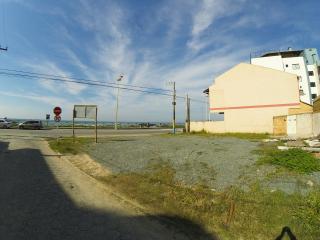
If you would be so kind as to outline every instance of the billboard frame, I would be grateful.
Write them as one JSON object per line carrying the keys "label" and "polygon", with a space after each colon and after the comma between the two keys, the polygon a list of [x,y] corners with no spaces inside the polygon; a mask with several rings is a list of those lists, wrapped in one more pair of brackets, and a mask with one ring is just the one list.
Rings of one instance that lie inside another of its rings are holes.
{"label": "billboard frame", "polygon": [[[74,125],[75,123],[75,119],[93,119],[91,118],[87,118],[87,107],[91,108],[95,108],[95,117],[93,118],[95,121],[95,140],[96,144],[98,140],[97,125],[97,119],[98,109],[97,105],[74,105],[73,112],[73,120],[72,125],[73,137],[73,141],[75,141],[75,130]],[[77,117],[76,110],[76,108],[80,108],[78,107],[82,108],[81,107],[85,109],[85,116],[83,117]]]}

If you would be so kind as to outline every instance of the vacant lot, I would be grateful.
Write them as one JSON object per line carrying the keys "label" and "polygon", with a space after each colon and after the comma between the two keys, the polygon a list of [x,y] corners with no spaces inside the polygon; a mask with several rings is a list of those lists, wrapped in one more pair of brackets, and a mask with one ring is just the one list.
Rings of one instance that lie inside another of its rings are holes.
{"label": "vacant lot", "polygon": [[172,167],[175,171],[175,176],[176,180],[188,184],[202,183],[214,188],[221,189],[237,183],[239,177],[248,165],[253,164],[256,160],[257,156],[251,152],[257,148],[258,143],[235,138],[207,138],[199,136],[185,136],[181,135],[176,137],[162,136],[140,138],[120,139],[115,139],[104,142],[97,145],[89,145],[88,152],[92,157],[105,166],[111,169],[114,173],[137,172],[142,172],[158,165],[167,165]]}
{"label": "vacant lot", "polygon": [[[156,213],[183,217],[202,225],[210,232],[215,233],[223,239],[274,239],[281,231],[282,227],[289,225],[299,239],[316,239],[320,234],[320,193],[319,189],[320,179],[320,173],[316,171],[307,172],[293,171],[297,168],[285,168],[293,161],[289,161],[291,152],[282,155],[275,150],[277,143],[264,143],[258,140],[219,136],[176,135],[178,136],[164,135],[163,136],[118,138],[108,138],[95,145],[86,139],[78,140],[74,144],[69,140],[63,140],[57,148],[67,152],[86,152],[99,163],[111,171],[111,175],[101,177],[90,174],[151,209]],[[300,152],[301,160],[305,158],[311,161],[319,161],[316,159],[311,159],[309,155]],[[298,162],[301,170],[301,165],[296,158],[293,162]]]}

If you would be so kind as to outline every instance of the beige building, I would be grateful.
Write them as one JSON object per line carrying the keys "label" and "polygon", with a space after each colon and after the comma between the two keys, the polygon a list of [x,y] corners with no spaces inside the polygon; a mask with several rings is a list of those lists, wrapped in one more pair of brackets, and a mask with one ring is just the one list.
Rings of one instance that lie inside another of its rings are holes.
{"label": "beige building", "polygon": [[210,113],[219,113],[224,115],[224,121],[198,122],[191,122],[190,127],[190,131],[199,131],[204,130],[210,132],[232,132],[273,133],[273,117],[287,115],[289,114],[290,109],[294,109],[298,110],[301,106],[299,98],[299,88],[297,75],[273,69],[244,63],[240,63],[215,79],[214,84],[209,87],[210,109]]}

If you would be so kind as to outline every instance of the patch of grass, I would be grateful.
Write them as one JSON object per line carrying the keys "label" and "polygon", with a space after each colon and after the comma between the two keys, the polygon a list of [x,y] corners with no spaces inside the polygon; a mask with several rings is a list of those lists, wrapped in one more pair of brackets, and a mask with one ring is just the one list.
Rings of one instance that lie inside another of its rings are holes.
{"label": "patch of grass", "polygon": [[191,135],[215,137],[233,137],[241,139],[257,140],[266,139],[270,137],[271,136],[267,133],[239,133],[235,132],[223,133],[210,133],[203,131],[199,132],[192,132],[189,134],[183,134],[186,135]]}
{"label": "patch of grass", "polygon": [[[152,164],[143,172],[137,173],[133,172],[117,174],[97,179],[111,186],[130,198],[149,208],[153,214],[178,217],[189,220],[204,227],[208,231],[219,236],[220,239],[274,239],[281,231],[282,227],[289,226],[298,239],[316,239],[320,234],[319,226],[320,222],[320,190],[316,190],[307,196],[302,196],[298,194],[288,195],[280,191],[270,192],[262,189],[258,184],[252,185],[249,191],[245,192],[236,188],[230,188],[222,192],[214,191],[203,184],[196,184],[192,186],[188,186],[176,180],[176,171],[166,162],[162,160],[161,164]],[[91,143],[94,139],[84,138],[77,138],[75,142],[70,138],[64,138],[57,142],[55,138],[49,141],[50,145],[53,149],[62,153],[70,153],[75,154],[84,151],[84,146]],[[275,150],[276,143],[261,144],[260,154]],[[231,210],[234,205],[234,212]]]}
{"label": "patch of grass", "polygon": [[266,148],[261,151],[262,155],[257,164],[270,164],[280,166],[299,173],[309,173],[317,171],[320,171],[320,160],[316,158],[313,154],[300,149],[291,149],[283,151],[270,147],[271,148]]}
{"label": "patch of grass", "polygon": [[[135,200],[151,209],[156,214],[170,216],[177,216],[181,218],[187,219],[204,227],[208,231],[217,235],[222,239],[273,239],[280,234],[282,227],[289,226],[297,237],[299,239],[315,239],[319,234],[319,203],[320,190],[316,195],[302,196],[297,194],[289,196],[282,192],[277,191],[272,193],[265,191],[257,184],[253,185],[248,193],[235,188],[231,188],[223,192],[217,192],[213,191],[204,185],[199,184],[191,186],[187,186],[174,180],[175,171],[169,165],[157,166],[153,172],[139,173],[123,173],[115,175],[102,179],[106,183],[111,185],[130,198]],[[233,205],[234,207],[234,212],[231,211]]]}
{"label": "patch of grass", "polygon": [[309,235],[319,237],[320,235],[320,192],[318,191],[319,192],[314,192],[310,193],[308,197],[304,199],[299,199],[305,202],[300,202],[300,206],[302,205],[305,207],[296,208],[293,212],[294,220],[299,228],[299,232],[303,230],[309,233]]}
{"label": "patch of grass", "polygon": [[54,151],[64,154],[72,154],[74,155],[83,152],[83,147],[84,145],[95,141],[94,140],[93,138],[75,138],[75,140],[72,139],[74,138],[62,138],[58,140],[56,139],[48,139],[49,145]]}

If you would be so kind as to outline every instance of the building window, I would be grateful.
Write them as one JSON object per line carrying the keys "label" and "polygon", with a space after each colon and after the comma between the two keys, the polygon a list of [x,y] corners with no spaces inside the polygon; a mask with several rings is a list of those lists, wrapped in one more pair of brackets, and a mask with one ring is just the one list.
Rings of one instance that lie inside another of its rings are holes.
{"label": "building window", "polygon": [[303,89],[302,91],[300,88],[299,93],[300,96],[304,96],[305,95]]}
{"label": "building window", "polygon": [[288,65],[288,64],[286,64],[285,66],[287,69]]}
{"label": "building window", "polygon": [[314,76],[314,72],[312,71],[308,71],[309,76]]}
{"label": "building window", "polygon": [[312,99],[315,99],[317,96],[317,94],[312,94]]}
{"label": "building window", "polygon": [[298,64],[292,64],[292,69],[295,70],[300,69],[300,65]]}
{"label": "building window", "polygon": [[310,82],[310,87],[316,87],[316,86],[315,82]]}
{"label": "building window", "polygon": [[300,76],[298,76],[298,79],[301,83],[302,81],[302,77]]}
{"label": "building window", "polygon": [[224,121],[224,112],[221,112],[217,113],[213,113],[209,116],[211,116],[211,120],[214,121]]}

